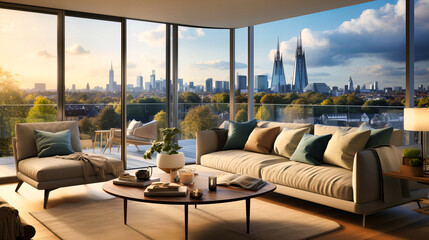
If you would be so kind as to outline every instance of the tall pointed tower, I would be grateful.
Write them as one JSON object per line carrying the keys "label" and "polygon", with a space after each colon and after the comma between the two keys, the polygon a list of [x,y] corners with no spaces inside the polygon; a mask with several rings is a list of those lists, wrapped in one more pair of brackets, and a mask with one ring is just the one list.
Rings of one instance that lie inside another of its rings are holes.
{"label": "tall pointed tower", "polygon": [[109,82],[107,91],[115,91],[115,85],[116,85],[114,81],[114,74],[113,65],[111,61],[111,69],[109,71]]}
{"label": "tall pointed tower", "polygon": [[351,79],[351,75],[348,82],[348,90],[352,92],[354,91],[354,87],[352,77]]}
{"label": "tall pointed tower", "polygon": [[297,45],[295,61],[292,88],[293,91],[298,92],[303,92],[304,88],[308,85],[308,78],[307,74],[305,57],[305,53],[302,47],[302,41],[301,32],[297,40]]}
{"label": "tall pointed tower", "polygon": [[272,92],[277,93],[282,93],[286,92],[286,85],[285,76],[282,58],[279,47],[279,40],[278,38],[277,46],[277,50],[274,59],[273,71],[272,76],[271,86],[270,88]]}

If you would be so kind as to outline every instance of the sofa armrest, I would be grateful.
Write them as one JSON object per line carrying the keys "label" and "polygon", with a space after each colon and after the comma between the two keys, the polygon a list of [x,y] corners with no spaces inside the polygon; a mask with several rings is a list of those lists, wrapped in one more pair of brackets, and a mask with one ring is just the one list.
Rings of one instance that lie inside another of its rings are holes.
{"label": "sofa armrest", "polygon": [[355,203],[364,203],[379,200],[381,199],[381,194],[379,168],[376,157],[371,150],[366,150],[355,153],[352,177],[353,197]]}
{"label": "sofa armrest", "polygon": [[218,130],[206,130],[197,132],[196,139],[196,164],[200,164],[200,159],[202,155],[213,152],[218,151],[222,149],[226,141],[228,130],[220,129]]}

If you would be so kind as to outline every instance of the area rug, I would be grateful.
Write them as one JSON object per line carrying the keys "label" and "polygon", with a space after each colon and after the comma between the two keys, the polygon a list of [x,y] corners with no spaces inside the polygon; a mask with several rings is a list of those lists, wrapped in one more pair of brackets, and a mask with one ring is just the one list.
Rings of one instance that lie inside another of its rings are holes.
{"label": "area rug", "polygon": [[[104,200],[61,205],[54,208],[30,213],[57,236],[62,239],[184,239],[184,205],[165,205],[128,201],[128,225],[123,225],[123,201],[119,199]],[[288,239],[306,239],[324,234],[339,229],[340,225],[333,221],[272,204],[256,199],[251,199],[251,219],[250,234],[246,234],[245,201],[207,205],[199,205],[196,209],[193,205],[189,205],[189,239]]]}

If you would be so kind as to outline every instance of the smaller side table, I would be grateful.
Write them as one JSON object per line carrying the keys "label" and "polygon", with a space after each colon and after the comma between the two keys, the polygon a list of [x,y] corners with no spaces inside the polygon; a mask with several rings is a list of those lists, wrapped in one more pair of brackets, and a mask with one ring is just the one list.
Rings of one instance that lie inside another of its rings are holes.
{"label": "smaller side table", "polygon": [[95,152],[95,148],[97,144],[97,139],[99,139],[99,143],[100,151],[101,153],[103,149],[103,136],[104,138],[104,143],[107,144],[107,141],[109,136],[110,130],[96,130],[95,133],[93,145],[93,153]]}
{"label": "smaller side table", "polygon": [[[399,171],[394,171],[392,172],[386,172],[382,174],[385,176],[387,176],[400,179],[407,180],[415,181],[422,184],[429,184],[429,177],[414,177],[412,176],[404,175]],[[423,207],[422,209],[421,204],[421,203],[429,205],[429,199],[417,199],[414,201],[416,201],[419,207],[419,209],[414,209],[414,211],[427,215],[429,215],[429,206]]]}

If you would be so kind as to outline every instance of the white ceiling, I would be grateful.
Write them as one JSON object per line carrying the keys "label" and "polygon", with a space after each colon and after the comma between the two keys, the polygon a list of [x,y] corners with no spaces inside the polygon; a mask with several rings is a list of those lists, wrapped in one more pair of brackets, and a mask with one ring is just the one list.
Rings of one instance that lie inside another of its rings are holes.
{"label": "white ceiling", "polygon": [[1,0],[4,2],[10,2],[59,9],[101,14],[145,20],[194,26],[222,28],[237,28],[260,24],[328,10],[357,4],[371,1],[373,0]]}

